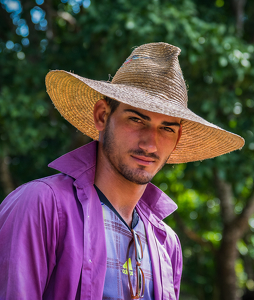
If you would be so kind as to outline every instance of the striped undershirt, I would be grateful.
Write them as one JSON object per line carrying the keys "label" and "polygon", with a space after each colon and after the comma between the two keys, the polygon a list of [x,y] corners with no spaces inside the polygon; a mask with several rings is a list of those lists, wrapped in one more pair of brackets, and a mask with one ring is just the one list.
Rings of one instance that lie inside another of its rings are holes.
{"label": "striped undershirt", "polygon": [[[131,300],[127,271],[127,249],[132,237],[130,230],[108,206],[104,204],[103,197],[96,186],[96,189],[100,198],[102,206],[105,231],[107,255],[107,267],[104,286],[103,300]],[[135,210],[135,217],[136,221],[133,228],[137,232],[140,237],[143,249],[143,260],[141,265],[145,278],[145,293],[143,299],[147,300],[154,299],[154,293],[151,263],[144,225],[141,219]],[[129,268],[133,287],[135,292],[136,284],[136,265],[134,245],[133,242],[130,249]]]}

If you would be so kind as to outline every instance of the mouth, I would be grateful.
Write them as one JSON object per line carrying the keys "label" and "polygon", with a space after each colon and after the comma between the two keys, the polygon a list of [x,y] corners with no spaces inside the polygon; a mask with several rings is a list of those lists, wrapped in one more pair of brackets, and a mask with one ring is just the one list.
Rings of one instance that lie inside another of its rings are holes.
{"label": "mouth", "polygon": [[148,166],[153,164],[154,162],[155,164],[155,159],[151,158],[152,157],[141,156],[135,155],[131,155],[132,158],[140,165]]}

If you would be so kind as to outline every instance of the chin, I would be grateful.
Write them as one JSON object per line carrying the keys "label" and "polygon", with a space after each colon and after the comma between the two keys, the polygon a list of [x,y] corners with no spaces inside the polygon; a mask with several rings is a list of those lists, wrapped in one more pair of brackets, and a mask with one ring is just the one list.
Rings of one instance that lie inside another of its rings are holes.
{"label": "chin", "polygon": [[154,175],[143,170],[143,168],[140,170],[127,168],[125,165],[121,165],[120,167],[119,165],[119,173],[126,179],[131,182],[135,183],[139,185],[144,185],[149,183],[152,179]]}

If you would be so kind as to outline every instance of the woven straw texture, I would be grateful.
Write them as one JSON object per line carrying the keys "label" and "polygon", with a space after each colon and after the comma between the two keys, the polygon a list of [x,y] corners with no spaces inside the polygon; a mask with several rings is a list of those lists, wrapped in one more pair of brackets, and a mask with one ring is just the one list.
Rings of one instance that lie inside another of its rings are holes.
{"label": "woven straw texture", "polygon": [[58,70],[49,72],[46,77],[46,83],[47,91],[55,106],[64,118],[79,130],[94,139],[98,139],[99,134],[94,125],[93,116],[93,108],[95,103],[106,96],[132,106],[138,108],[171,116],[182,118],[182,136],[175,150],[171,155],[167,163],[174,163],[174,164],[207,159],[211,158],[242,148],[244,144],[244,139],[237,135],[224,130],[200,117],[187,108],[187,92],[185,83],[178,60],[180,49],[174,46],[164,43],[153,43],[143,45],[135,49],[118,70],[111,82],[98,81],[85,78],[69,72]]}

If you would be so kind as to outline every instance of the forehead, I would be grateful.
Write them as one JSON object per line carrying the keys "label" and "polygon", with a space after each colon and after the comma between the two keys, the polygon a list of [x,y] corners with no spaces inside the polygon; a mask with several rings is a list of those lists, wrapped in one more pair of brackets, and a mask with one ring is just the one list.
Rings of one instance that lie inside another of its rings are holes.
{"label": "forehead", "polygon": [[137,108],[128,104],[120,103],[120,104],[118,108],[118,112],[121,114],[135,114],[135,113],[142,117],[142,114],[149,122],[149,118],[151,121],[155,120],[163,122],[175,122],[180,124],[181,120],[181,118],[174,117],[158,113],[149,111],[143,109]]}

